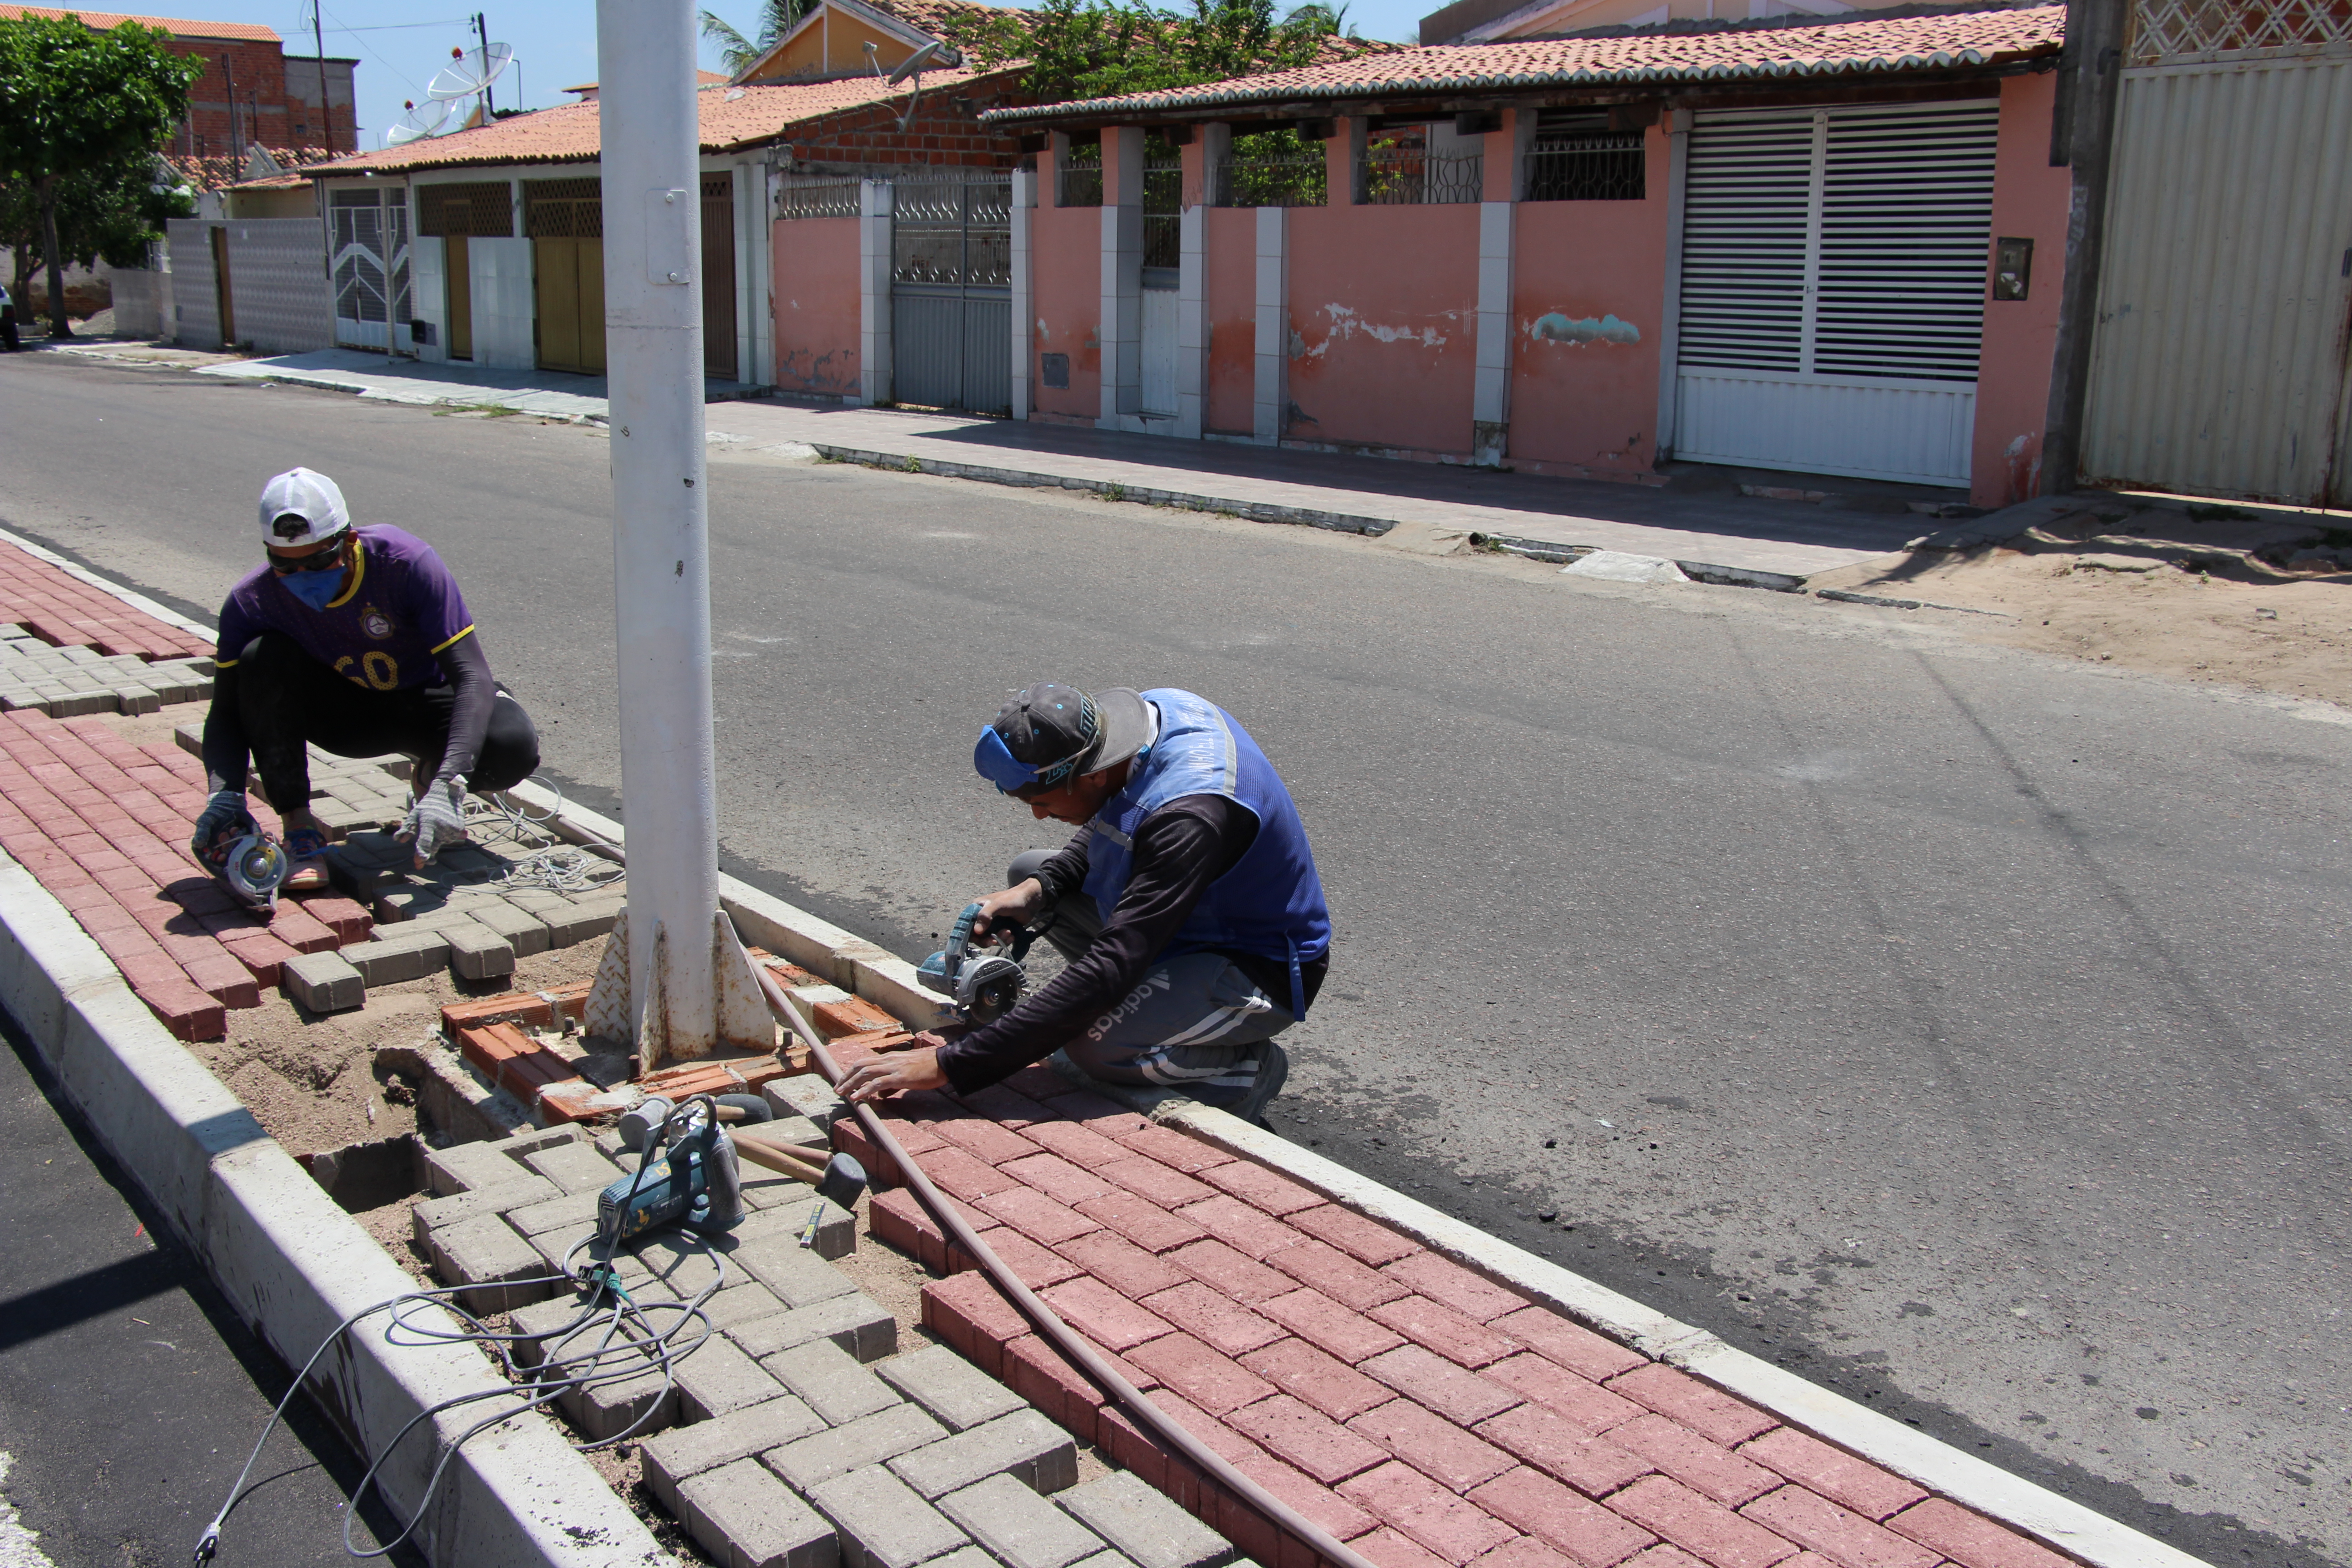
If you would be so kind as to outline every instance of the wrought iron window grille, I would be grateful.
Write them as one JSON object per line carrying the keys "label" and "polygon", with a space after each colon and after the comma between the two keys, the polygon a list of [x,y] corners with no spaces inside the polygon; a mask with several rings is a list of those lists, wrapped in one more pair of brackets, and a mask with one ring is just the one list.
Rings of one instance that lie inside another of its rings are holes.
{"label": "wrought iron window grille", "polygon": [[1432,155],[1422,146],[1400,146],[1370,149],[1358,161],[1356,172],[1358,200],[1366,205],[1446,205],[1477,203],[1483,196],[1483,153],[1456,156]]}
{"label": "wrought iron window grille", "polygon": [[1527,158],[1524,201],[1643,200],[1646,194],[1646,157],[1643,132],[1539,133]]}
{"label": "wrought iron window grille", "polygon": [[776,216],[780,219],[856,217],[860,215],[860,182],[856,179],[798,179],[787,177],[779,184],[776,200]]}
{"label": "wrought iron window grille", "polygon": [[1323,205],[1328,204],[1328,164],[1320,151],[1307,153],[1231,160],[1215,169],[1212,182],[1213,205],[1232,207],[1289,207]]}

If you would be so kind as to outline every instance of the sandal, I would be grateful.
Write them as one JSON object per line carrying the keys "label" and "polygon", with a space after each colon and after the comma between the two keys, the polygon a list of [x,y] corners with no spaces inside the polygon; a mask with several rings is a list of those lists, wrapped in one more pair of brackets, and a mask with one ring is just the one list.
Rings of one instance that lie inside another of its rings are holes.
{"label": "sandal", "polygon": [[316,890],[328,885],[329,872],[323,858],[328,848],[328,839],[320,829],[304,827],[289,830],[283,845],[293,865],[281,887],[281,891],[295,892]]}

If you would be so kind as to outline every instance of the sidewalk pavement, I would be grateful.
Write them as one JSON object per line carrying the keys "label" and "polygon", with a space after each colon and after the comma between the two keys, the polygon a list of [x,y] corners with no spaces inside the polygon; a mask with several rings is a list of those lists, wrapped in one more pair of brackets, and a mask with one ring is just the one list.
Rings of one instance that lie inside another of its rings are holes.
{"label": "sidewalk pavement", "polygon": [[[1376,534],[1402,524],[1551,545],[1569,552],[1602,549],[1682,563],[1693,576],[1755,574],[1792,580],[1890,553],[1935,525],[1908,510],[1854,511],[1741,493],[1727,474],[1722,489],[1538,477],[1458,466],[1211,441],[1202,442],[932,412],[848,408],[769,399],[736,399],[736,389],[714,384],[707,425],[714,442],[813,446],[824,458],[921,469],[1001,483],[1108,492],[1124,499]],[[197,374],[317,386],[416,405],[499,408],[601,422],[608,413],[604,380],[553,373],[483,371],[332,350],[208,365]]]}

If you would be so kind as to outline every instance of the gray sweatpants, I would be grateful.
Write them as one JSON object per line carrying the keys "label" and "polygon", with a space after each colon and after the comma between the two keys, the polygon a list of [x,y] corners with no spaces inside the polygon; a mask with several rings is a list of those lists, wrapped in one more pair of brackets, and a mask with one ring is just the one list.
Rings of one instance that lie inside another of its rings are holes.
{"label": "gray sweatpants", "polygon": [[[1216,953],[1192,953],[1152,963],[1132,990],[1063,1047],[1072,1061],[1092,1077],[1113,1082],[1183,1088],[1204,1102],[1232,1110],[1252,1101],[1271,1038],[1297,1022],[1292,1015],[1227,959]],[[1080,890],[1050,906],[1051,921],[1042,939],[1069,960],[1080,957],[1101,933],[1102,921],[1094,900]],[[1008,887],[1032,878],[1054,852],[1037,849],[1016,858],[1008,871]]]}

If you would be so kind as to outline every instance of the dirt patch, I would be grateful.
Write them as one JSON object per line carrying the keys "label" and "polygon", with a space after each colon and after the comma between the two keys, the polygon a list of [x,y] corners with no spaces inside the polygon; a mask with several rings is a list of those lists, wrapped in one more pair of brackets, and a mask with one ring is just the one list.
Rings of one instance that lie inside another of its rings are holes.
{"label": "dirt patch", "polygon": [[2169,676],[2352,706],[2352,532],[2330,531],[2326,518],[2308,526],[2249,518],[2217,506],[2198,516],[2167,508],[2085,511],[1991,545],[1963,552],[1918,551],[1818,575],[1806,585],[1991,613],[1938,617],[1939,623],[1969,638]]}
{"label": "dirt patch", "polygon": [[297,1156],[415,1131],[414,1097],[375,1068],[376,1052],[389,1047],[413,1047],[437,1032],[439,1007],[461,997],[538,990],[592,978],[604,944],[598,940],[520,960],[510,985],[457,982],[446,970],[423,979],[370,989],[363,1008],[328,1016],[311,1015],[279,994],[266,992],[260,1007],[229,1012],[229,1038],[188,1047],[222,1079],[279,1144]]}
{"label": "dirt patch", "polygon": [[415,1245],[412,1215],[417,1197],[409,1195],[375,1209],[359,1212],[353,1215],[370,1236],[405,1272],[425,1288],[438,1289],[442,1282],[433,1277],[429,1258],[418,1250]]}
{"label": "dirt patch", "polygon": [[936,1342],[936,1337],[921,1325],[921,1287],[932,1278],[919,1261],[888,1245],[872,1233],[870,1195],[861,1198],[857,1209],[858,1247],[853,1253],[834,1262],[870,1299],[891,1313],[897,1321],[900,1354]]}

